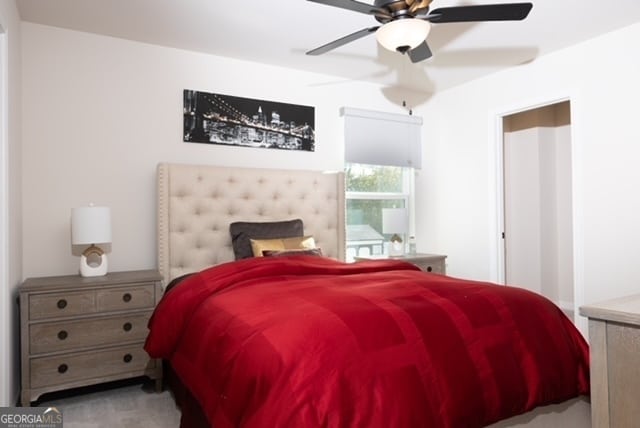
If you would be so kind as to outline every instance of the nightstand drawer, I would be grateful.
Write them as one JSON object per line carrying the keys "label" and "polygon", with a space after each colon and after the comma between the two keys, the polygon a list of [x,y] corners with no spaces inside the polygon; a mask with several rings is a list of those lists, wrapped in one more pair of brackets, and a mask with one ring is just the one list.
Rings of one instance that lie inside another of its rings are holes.
{"label": "nightstand drawer", "polygon": [[99,312],[149,308],[155,307],[155,293],[154,284],[135,284],[126,287],[101,290],[97,291],[96,301],[97,303],[97,309]]}
{"label": "nightstand drawer", "polygon": [[86,319],[79,321],[31,324],[29,333],[30,353],[34,354],[90,347],[100,345],[116,344],[135,340],[144,341],[148,332],[147,327],[148,320],[152,311],[115,317]]}
{"label": "nightstand drawer", "polygon": [[35,294],[31,296],[28,301],[29,313],[29,319],[34,320],[89,314],[94,313],[96,308],[96,296],[94,291],[79,291],[77,292],[67,292],[44,294]]}
{"label": "nightstand drawer", "polygon": [[73,291],[45,294],[33,294],[29,300],[29,312],[31,320],[66,317],[81,315],[88,315],[101,312],[149,308],[153,308],[155,304],[155,284],[134,284],[130,286],[119,288],[108,288],[99,290]]}
{"label": "nightstand drawer", "polygon": [[95,379],[100,382],[102,378],[129,372],[142,372],[149,362],[149,357],[140,344],[101,351],[49,357],[35,358],[30,360],[31,380],[30,388],[36,388],[75,382],[73,381]]}
{"label": "nightstand drawer", "polygon": [[410,262],[419,267],[422,271],[434,273],[443,274],[446,272],[444,260],[414,260]]}

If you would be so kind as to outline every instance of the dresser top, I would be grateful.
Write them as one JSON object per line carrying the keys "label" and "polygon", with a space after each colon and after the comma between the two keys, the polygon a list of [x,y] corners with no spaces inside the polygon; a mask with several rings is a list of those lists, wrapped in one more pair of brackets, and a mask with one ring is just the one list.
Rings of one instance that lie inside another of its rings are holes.
{"label": "dresser top", "polygon": [[614,321],[629,324],[640,325],[640,294],[633,295],[619,298],[580,307],[580,314],[593,319],[599,319],[607,321]]}
{"label": "dresser top", "polygon": [[89,277],[83,277],[79,275],[70,275],[45,277],[29,278],[24,281],[20,287],[20,291],[42,291],[51,288],[58,288],[62,286],[78,287],[87,286],[112,285],[127,284],[141,282],[161,281],[164,277],[156,270],[139,270],[135,271],[111,272],[103,276]]}

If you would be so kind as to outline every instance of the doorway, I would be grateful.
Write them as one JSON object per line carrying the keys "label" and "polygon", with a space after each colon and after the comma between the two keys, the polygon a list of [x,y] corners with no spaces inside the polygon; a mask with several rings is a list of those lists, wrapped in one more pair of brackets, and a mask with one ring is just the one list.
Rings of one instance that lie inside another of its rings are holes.
{"label": "doorway", "polygon": [[575,321],[573,227],[571,116],[570,101],[562,101],[507,115],[502,117],[503,186],[503,231],[504,277],[507,284],[522,287],[543,295],[553,301]]}

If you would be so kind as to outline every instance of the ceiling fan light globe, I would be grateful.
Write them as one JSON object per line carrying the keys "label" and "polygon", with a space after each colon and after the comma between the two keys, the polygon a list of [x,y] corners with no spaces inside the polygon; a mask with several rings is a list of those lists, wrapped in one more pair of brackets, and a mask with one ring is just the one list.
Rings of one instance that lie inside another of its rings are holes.
{"label": "ceiling fan light globe", "polygon": [[409,18],[406,19],[400,19],[386,23],[376,31],[376,38],[379,44],[387,49],[395,52],[400,48],[408,46],[412,50],[426,40],[432,25],[427,21],[419,19]]}

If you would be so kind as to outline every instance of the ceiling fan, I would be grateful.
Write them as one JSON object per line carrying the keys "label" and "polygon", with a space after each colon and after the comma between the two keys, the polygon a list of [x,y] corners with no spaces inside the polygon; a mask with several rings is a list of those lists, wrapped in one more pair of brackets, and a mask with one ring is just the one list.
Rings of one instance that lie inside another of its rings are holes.
{"label": "ceiling fan", "polygon": [[378,42],[387,49],[405,54],[415,63],[429,58],[433,55],[426,41],[432,24],[463,22],[492,21],[512,21],[525,19],[533,7],[532,3],[512,3],[443,7],[428,12],[432,0],[375,0],[373,5],[353,0],[307,0],[314,2],[345,9],[374,16],[377,21],[382,24],[360,30],[312,50],[308,51],[306,55],[320,55],[375,32]]}

